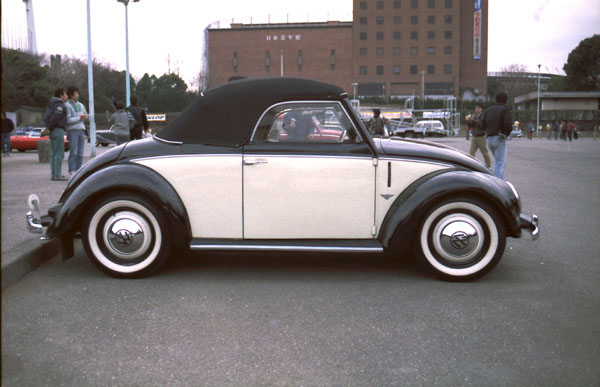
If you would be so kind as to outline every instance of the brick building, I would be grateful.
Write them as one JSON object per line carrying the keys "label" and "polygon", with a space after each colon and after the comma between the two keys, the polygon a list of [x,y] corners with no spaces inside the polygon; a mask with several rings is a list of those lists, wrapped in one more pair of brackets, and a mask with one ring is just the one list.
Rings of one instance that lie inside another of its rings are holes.
{"label": "brick building", "polygon": [[487,64],[487,52],[488,0],[353,0],[353,22],[262,24],[231,24],[229,28],[209,28],[207,32],[209,88],[226,82],[233,74],[251,77],[280,76],[283,61],[283,75],[311,78],[336,84],[352,94],[355,83],[359,95],[403,96],[424,94],[428,97],[450,95],[458,97],[467,92],[471,95],[486,94]]}

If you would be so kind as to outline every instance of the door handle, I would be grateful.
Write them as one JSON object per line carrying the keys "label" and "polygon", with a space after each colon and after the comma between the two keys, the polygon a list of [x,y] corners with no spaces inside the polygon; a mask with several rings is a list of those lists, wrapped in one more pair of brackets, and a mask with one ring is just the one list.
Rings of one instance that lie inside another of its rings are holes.
{"label": "door handle", "polygon": [[244,165],[250,165],[263,164],[267,164],[268,162],[268,160],[264,159],[244,159],[243,164]]}

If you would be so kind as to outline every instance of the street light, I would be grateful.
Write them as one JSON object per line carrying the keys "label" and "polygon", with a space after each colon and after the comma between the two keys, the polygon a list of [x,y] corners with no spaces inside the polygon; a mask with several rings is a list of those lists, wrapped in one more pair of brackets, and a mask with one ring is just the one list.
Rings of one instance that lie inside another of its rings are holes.
{"label": "street light", "polygon": [[280,50],[280,61],[281,77],[285,76],[284,75],[284,61],[283,57],[284,53],[284,50]]}
{"label": "street light", "polygon": [[91,32],[90,9],[90,0],[87,0],[87,21],[88,55],[88,85],[89,107],[90,135],[90,157],[95,157],[96,155],[95,142],[96,144],[96,131],[95,118],[94,101],[93,78],[93,61],[91,39]]}
{"label": "street light", "polygon": [[[128,51],[129,53],[128,36],[128,4],[130,0],[117,0],[125,5],[125,21],[126,43],[126,100],[124,106],[128,106],[130,102],[130,86],[129,65],[129,58]],[[139,0],[131,0],[131,1],[135,2],[139,2]]]}
{"label": "street light", "polygon": [[536,131],[536,135],[539,139],[539,134],[540,114],[540,72],[541,64],[538,64],[538,79],[537,98],[537,114]]}

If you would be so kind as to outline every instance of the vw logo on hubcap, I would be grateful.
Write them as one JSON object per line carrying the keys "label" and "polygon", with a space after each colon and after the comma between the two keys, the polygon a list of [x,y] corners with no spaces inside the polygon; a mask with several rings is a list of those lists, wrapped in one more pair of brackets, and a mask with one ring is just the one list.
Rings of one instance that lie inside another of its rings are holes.
{"label": "vw logo on hubcap", "polygon": [[130,245],[133,241],[133,236],[132,234],[129,230],[121,229],[115,233],[115,243],[123,247],[126,247]]}
{"label": "vw logo on hubcap", "polygon": [[458,231],[454,233],[453,233],[450,238],[450,242],[453,247],[457,249],[462,249],[466,248],[469,244],[469,235],[466,233],[462,231]]}

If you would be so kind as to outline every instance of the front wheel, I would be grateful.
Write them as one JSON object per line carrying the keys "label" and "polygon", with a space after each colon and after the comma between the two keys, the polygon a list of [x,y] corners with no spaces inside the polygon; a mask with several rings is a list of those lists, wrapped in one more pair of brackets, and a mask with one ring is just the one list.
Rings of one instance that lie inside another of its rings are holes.
{"label": "front wheel", "polygon": [[423,266],[441,279],[455,281],[469,281],[482,276],[494,268],[501,258],[505,248],[506,240],[506,233],[503,223],[495,211],[486,204],[476,199],[451,199],[438,204],[424,216],[419,233],[419,244],[418,249],[420,262]]}
{"label": "front wheel", "polygon": [[84,247],[93,263],[106,273],[112,276],[122,278],[134,278],[147,276],[166,262],[170,251],[170,236],[165,217],[162,212],[154,203],[143,197],[133,194],[121,194],[109,197],[97,203],[88,214],[81,233]]}

